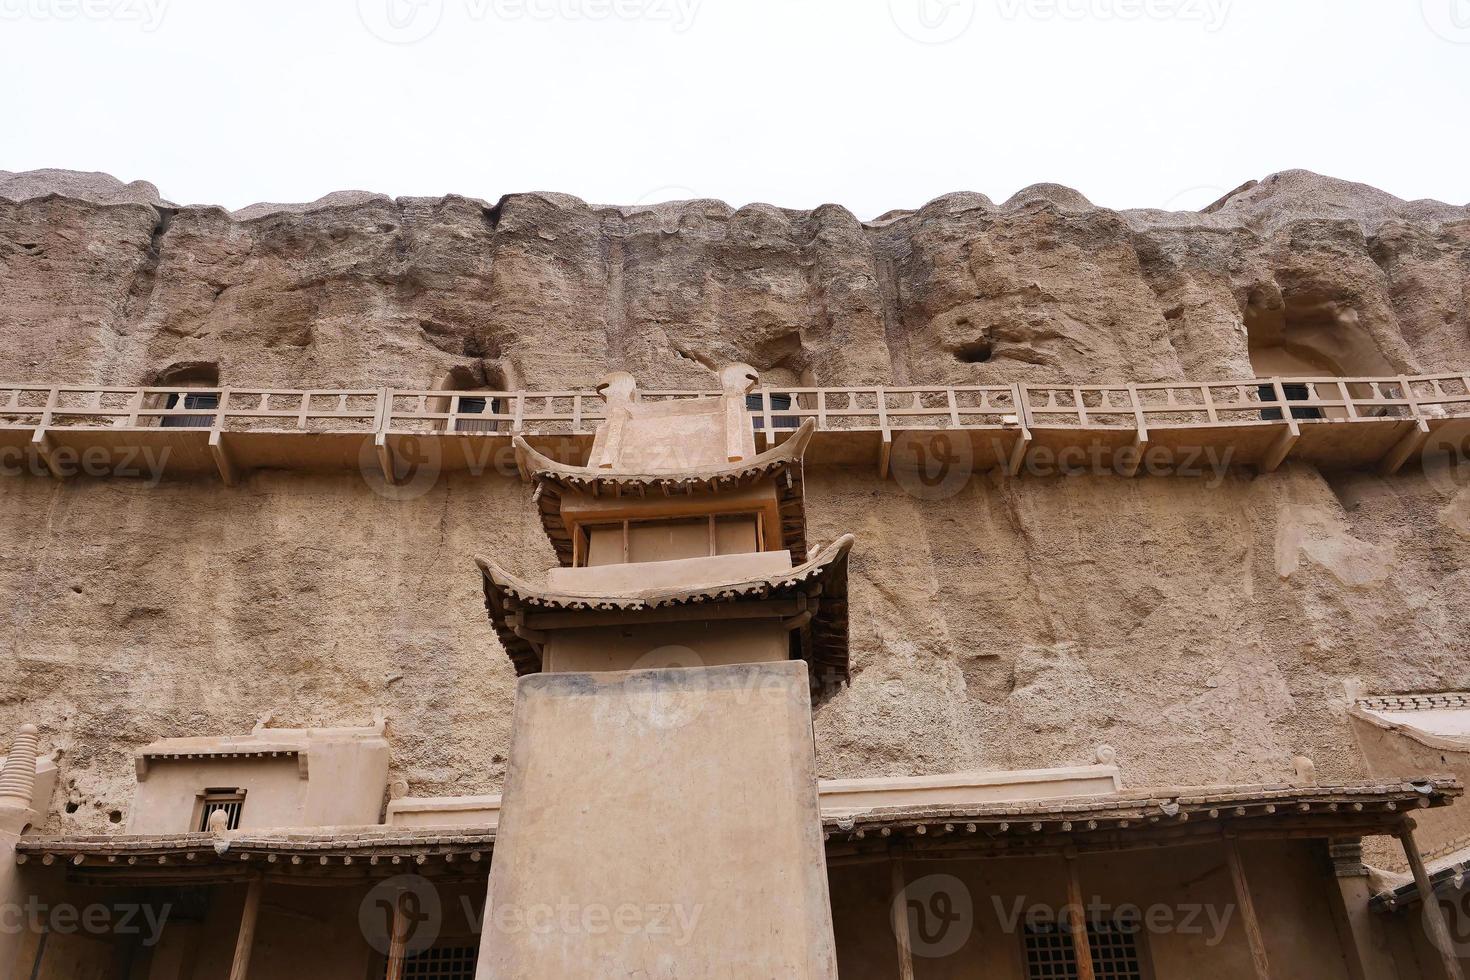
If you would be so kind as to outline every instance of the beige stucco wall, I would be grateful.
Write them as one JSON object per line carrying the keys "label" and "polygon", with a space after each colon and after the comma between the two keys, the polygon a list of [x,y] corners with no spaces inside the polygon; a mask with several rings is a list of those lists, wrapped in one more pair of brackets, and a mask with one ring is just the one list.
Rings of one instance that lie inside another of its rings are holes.
{"label": "beige stucco wall", "polygon": [[558,630],[550,635],[545,652],[545,670],[558,672],[648,669],[670,666],[711,666],[782,661],[789,658],[788,632],[778,619],[710,621],[638,625],[611,628]]}
{"label": "beige stucco wall", "polygon": [[[856,532],[850,575],[853,683],[815,706],[819,774],[829,778],[1087,764],[1101,741],[1115,745],[1126,783],[1284,781],[1298,752],[1312,756],[1324,781],[1364,774],[1346,714],[1343,682],[1356,678],[1366,691],[1470,688],[1470,620],[1453,614],[1470,578],[1470,524],[1451,485],[1433,476],[1324,475],[1292,464],[1273,476],[1176,479],[978,477],[949,498],[921,499],[863,469],[809,468],[806,477],[811,540]],[[0,583],[12,599],[0,650],[15,666],[0,675],[0,732],[32,720],[63,754],[48,827],[67,832],[122,830],[132,800],[135,749],[159,737],[247,731],[269,710],[280,727],[356,723],[386,711],[394,772],[416,796],[494,793],[502,784],[515,675],[487,623],[472,553],[502,555],[530,576],[556,564],[524,485],[511,477],[454,477],[407,501],[383,498],[358,478],[257,472],[231,490],[210,479],[148,486],[124,480],[9,478],[0,494],[0,538],[13,543]]]}
{"label": "beige stucco wall", "polygon": [[[1449,775],[1470,785],[1470,752],[1447,739],[1438,739],[1387,728],[1359,715],[1352,719],[1357,742],[1370,774],[1378,777],[1407,772]],[[1417,826],[1416,839],[1427,860],[1470,846],[1470,805],[1457,805],[1429,810],[1415,816]]]}
{"label": "beige stucco wall", "polygon": [[[666,980],[683,977],[835,977],[835,959],[814,772],[807,673],[803,662],[593,674],[541,674],[519,682],[510,775],[496,841],[479,975],[482,979],[624,975]],[[554,918],[546,929],[539,928],[543,913]]]}

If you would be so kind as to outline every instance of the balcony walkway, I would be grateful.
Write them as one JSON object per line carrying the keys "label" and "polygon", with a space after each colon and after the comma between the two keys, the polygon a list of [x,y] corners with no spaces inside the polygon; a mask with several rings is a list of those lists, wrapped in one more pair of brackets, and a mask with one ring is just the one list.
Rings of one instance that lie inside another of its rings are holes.
{"label": "balcony walkway", "polygon": [[[1470,424],[1470,373],[1383,378],[1304,378],[1105,385],[1018,385],[761,389],[751,396],[759,449],[781,442],[807,417],[818,421],[807,463],[814,465],[876,465],[882,476],[909,473],[925,479],[956,468],[975,473],[998,467],[1013,475],[1109,470],[1120,474],[1190,472],[1190,467],[1250,466],[1267,473],[1293,458],[1327,468],[1396,472],[1426,448],[1454,447],[1463,456]],[[456,392],[394,389],[301,390],[0,384],[0,471],[75,475],[217,474],[229,485],[251,469],[376,472],[397,483],[428,467],[437,472],[517,475],[511,435],[521,432],[536,449],[563,462],[583,464],[605,405],[593,391]],[[642,392],[644,401],[693,397],[713,392]]]}

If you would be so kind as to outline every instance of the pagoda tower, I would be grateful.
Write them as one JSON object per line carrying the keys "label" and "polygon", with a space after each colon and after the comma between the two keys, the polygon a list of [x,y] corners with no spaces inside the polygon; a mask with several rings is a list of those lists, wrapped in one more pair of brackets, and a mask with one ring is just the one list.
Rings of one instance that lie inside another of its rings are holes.
{"label": "pagoda tower", "polygon": [[835,977],[836,967],[815,771],[810,698],[848,678],[846,579],[851,535],[811,550],[805,540],[802,459],[815,427],[810,420],[775,447],[758,454],[746,397],[759,379],[745,364],[723,369],[719,396],[643,402],[631,375],[612,374],[599,388],[608,406],[585,467],[557,463],[516,438],[516,452],[561,565],[534,585],[479,557],[490,620],[519,673],[512,742],[476,976]]}

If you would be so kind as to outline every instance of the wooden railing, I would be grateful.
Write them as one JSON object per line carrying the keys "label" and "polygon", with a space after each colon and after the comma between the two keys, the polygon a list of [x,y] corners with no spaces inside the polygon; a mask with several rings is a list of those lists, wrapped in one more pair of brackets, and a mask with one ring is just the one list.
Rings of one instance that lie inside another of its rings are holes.
{"label": "wooden railing", "polygon": [[[1394,443],[1396,469],[1437,420],[1470,415],[1470,373],[1444,373],[1416,376],[1345,378],[1330,377],[1100,385],[873,386],[761,388],[751,394],[751,421],[767,446],[807,419],[815,419],[819,433],[877,434],[885,450],[897,435],[948,430],[1015,435],[1007,450],[1013,472],[1034,439],[1086,438],[1142,447],[1189,431],[1279,429],[1265,458],[1270,469],[1284,457],[1305,428],[1317,423],[1398,423],[1406,431]],[[0,433],[29,432],[29,441],[44,452],[51,439],[76,438],[89,431],[125,433],[166,427],[209,429],[209,446],[224,471],[226,438],[241,434],[372,436],[380,449],[403,437],[440,435],[586,439],[604,419],[604,402],[594,391],[450,391],[419,389],[292,390],[226,387],[148,387],[0,384]],[[643,391],[643,401],[713,395],[707,391]]]}
{"label": "wooden railing", "polygon": [[[1470,373],[1387,378],[1304,378],[1108,385],[887,386],[761,388],[752,394],[755,428],[771,435],[815,418],[819,431],[987,428],[1008,425],[1090,429],[1222,425],[1284,420],[1442,417],[1470,412]],[[295,390],[252,388],[154,387],[0,384],[0,425],[57,428],[134,428],[158,426],[160,420],[193,417],[210,420],[205,427],[225,431],[416,433],[457,431],[457,421],[495,422],[493,431],[556,435],[589,434],[604,418],[602,398],[592,391],[448,391],[419,389]],[[714,395],[698,391],[644,391],[643,401]],[[216,401],[212,408],[189,408],[185,404],[204,395]]]}

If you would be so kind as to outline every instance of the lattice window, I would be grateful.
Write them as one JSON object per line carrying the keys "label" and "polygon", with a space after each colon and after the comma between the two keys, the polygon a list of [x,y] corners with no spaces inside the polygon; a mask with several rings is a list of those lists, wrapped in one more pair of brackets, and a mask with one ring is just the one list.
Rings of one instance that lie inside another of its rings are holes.
{"label": "lattice window", "polygon": [[[475,971],[478,949],[476,945],[453,945],[445,943],[407,956],[404,961],[402,974],[403,980],[473,980]],[[382,973],[385,978],[387,967],[386,962]]]}
{"label": "lattice window", "polygon": [[[1282,383],[1282,393],[1287,401],[1309,401],[1312,394],[1310,386],[1304,383]],[[1294,419],[1320,419],[1324,417],[1321,408],[1313,406],[1292,407],[1291,414]],[[1271,384],[1259,385],[1259,396],[1264,401],[1276,401],[1275,385]],[[1261,411],[1262,420],[1282,420],[1284,416],[1280,408],[1268,408]]]}
{"label": "lattice window", "polygon": [[[782,415],[776,413],[790,410],[793,406],[793,396],[789,394],[770,393],[771,423],[773,429],[796,429],[800,428],[801,418],[796,415]],[[753,425],[758,431],[764,428],[764,396],[760,394],[748,394],[746,398],[746,407],[753,415]]]}
{"label": "lattice window", "polygon": [[[1147,980],[1138,946],[1136,927],[1124,927],[1112,922],[1088,923],[1087,932],[1096,980]],[[1024,938],[1028,980],[1078,980],[1078,970],[1070,929],[1060,925],[1040,926],[1027,926]]]}
{"label": "lattice window", "polygon": [[461,432],[496,432],[498,428],[498,421],[494,419],[484,419],[466,418],[462,416],[486,414],[487,408],[492,415],[502,413],[500,399],[488,399],[484,397],[461,397],[455,421],[455,430]]}
{"label": "lattice window", "polygon": [[[165,415],[160,418],[160,427],[176,427],[213,428],[214,417],[201,415]],[[189,410],[218,410],[220,395],[216,393],[184,393],[182,408]],[[165,408],[179,408],[180,397],[178,393],[169,393]]]}
{"label": "lattice window", "polygon": [[209,825],[210,816],[216,809],[222,809],[226,812],[228,819],[227,829],[236,831],[239,827],[245,796],[243,790],[233,789],[209,789],[202,795],[199,820],[197,830],[201,832],[207,832],[211,829]]}

